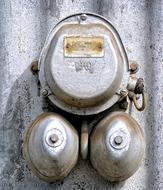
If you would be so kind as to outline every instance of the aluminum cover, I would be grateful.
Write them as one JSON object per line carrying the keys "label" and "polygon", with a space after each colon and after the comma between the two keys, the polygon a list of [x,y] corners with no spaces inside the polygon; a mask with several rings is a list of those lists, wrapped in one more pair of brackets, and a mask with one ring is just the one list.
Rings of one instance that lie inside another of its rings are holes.
{"label": "aluminum cover", "polygon": [[56,25],[48,37],[42,52],[40,60],[40,79],[42,87],[48,89],[49,93],[49,97],[54,104],[68,112],[83,115],[98,113],[110,107],[120,99],[120,90],[126,88],[129,73],[128,70],[128,60],[123,46],[118,34],[112,25],[112,24],[102,17],[91,13],[86,13],[84,14],[78,14],[69,16]]}

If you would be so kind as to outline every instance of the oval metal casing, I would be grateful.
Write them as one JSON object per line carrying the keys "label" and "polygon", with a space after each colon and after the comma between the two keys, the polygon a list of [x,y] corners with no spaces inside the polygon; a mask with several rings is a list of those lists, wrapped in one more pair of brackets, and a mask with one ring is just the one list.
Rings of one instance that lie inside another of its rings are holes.
{"label": "oval metal casing", "polygon": [[129,69],[127,56],[119,35],[111,23],[104,18],[98,15],[90,13],[78,14],[72,15],[60,21],[53,29],[49,35],[44,46],[39,62],[39,77],[42,88],[48,90],[48,96],[51,101],[60,108],[71,113],[81,115],[88,115],[98,113],[105,110],[110,107],[118,101],[120,97],[120,91],[126,88],[129,75]]}
{"label": "oval metal casing", "polygon": [[77,161],[78,157],[79,141],[77,131],[73,128],[71,124],[61,116],[57,114],[51,113],[44,113],[37,118],[28,129],[25,135],[23,147],[24,157],[29,167],[35,175],[44,180],[48,182],[54,182],[62,179],[67,176],[75,165]]}
{"label": "oval metal casing", "polygon": [[140,127],[136,121],[132,117],[126,113],[120,112],[114,112],[109,115],[102,120],[97,126],[94,130],[91,136],[90,143],[90,150],[91,162],[93,166],[98,172],[102,176],[109,181],[113,182],[117,182],[125,180],[134,174],[139,167],[144,154],[145,148],[145,143],[143,133]]}

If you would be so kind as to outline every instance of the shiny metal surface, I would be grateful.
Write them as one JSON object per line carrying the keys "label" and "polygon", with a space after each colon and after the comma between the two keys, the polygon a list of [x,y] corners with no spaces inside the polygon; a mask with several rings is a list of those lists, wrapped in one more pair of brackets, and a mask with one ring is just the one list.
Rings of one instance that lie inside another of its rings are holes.
{"label": "shiny metal surface", "polygon": [[81,130],[80,146],[80,154],[83,160],[85,160],[88,156],[89,138],[89,134],[88,125],[85,119],[82,123]]}
{"label": "shiny metal surface", "polygon": [[145,150],[145,144],[143,132],[138,124],[131,116],[126,113],[120,112],[114,112],[109,115],[102,120],[97,126],[91,136],[90,144],[91,143],[90,147],[91,161],[93,166],[99,173],[102,176],[109,181],[114,182],[121,181],[125,180],[134,174],[139,167],[141,163]]}
{"label": "shiny metal surface", "polygon": [[72,15],[60,21],[53,29],[49,35],[43,49],[40,59],[39,66],[40,70],[39,77],[43,89],[49,87],[49,96],[48,96],[53,103],[64,110],[75,114],[86,115],[98,113],[110,107],[118,101],[120,97],[120,92],[122,89],[126,89],[129,75],[129,67],[127,57],[123,45],[117,32],[111,23],[104,18],[96,14],[90,13],[85,13],[86,19],[82,20],[80,16],[84,14],[78,14]]}
{"label": "shiny metal surface", "polygon": [[62,179],[67,176],[72,169],[75,165],[78,159],[78,152],[79,144],[78,135],[76,131],[69,122],[68,122],[62,117],[56,114],[52,113],[45,113],[40,116],[35,120],[27,131],[24,141],[24,156],[27,162],[29,167],[33,172],[37,176],[42,179],[49,182],[54,182]]}
{"label": "shiny metal surface", "polygon": [[138,78],[134,76],[130,76],[129,79],[127,87],[128,90],[134,92],[135,90],[135,89],[137,82]]}

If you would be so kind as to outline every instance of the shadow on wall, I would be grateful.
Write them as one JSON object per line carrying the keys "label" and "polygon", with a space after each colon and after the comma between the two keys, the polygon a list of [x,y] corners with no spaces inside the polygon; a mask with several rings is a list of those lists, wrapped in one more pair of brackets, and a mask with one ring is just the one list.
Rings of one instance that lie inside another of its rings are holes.
{"label": "shadow on wall", "polygon": [[[3,190],[22,189],[38,190],[43,189],[66,189],[87,189],[91,190],[100,189],[112,189],[116,190],[121,189],[125,182],[121,183],[111,184],[98,175],[92,167],[88,161],[82,161],[80,158],[77,165],[70,174],[64,181],[51,184],[42,181],[32,174],[28,168],[27,168],[25,160],[23,158],[22,152],[23,136],[26,129],[35,118],[39,115],[45,111],[56,111],[62,113],[64,112],[53,107],[48,109],[47,103],[41,98],[39,94],[38,83],[38,75],[33,75],[29,68],[27,68],[20,78],[16,80],[12,88],[7,104],[5,113],[3,117],[3,122],[1,123],[0,132],[2,134],[2,138],[0,140],[0,145],[1,155],[3,170],[0,176],[0,187],[4,187]],[[64,113],[66,117],[72,119],[72,117],[68,114]],[[74,122],[77,123],[77,121]]]}

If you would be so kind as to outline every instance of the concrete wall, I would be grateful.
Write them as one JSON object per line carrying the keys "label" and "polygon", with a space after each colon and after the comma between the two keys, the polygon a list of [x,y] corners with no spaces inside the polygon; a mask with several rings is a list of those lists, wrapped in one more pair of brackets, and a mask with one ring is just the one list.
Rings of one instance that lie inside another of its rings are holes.
{"label": "concrete wall", "polygon": [[[50,189],[65,190],[73,189],[76,190],[93,190],[97,189],[126,190],[163,190],[163,61],[162,56],[163,34],[163,0],[56,0],[1,0],[0,3],[0,190],[52,190]],[[146,154],[141,167],[133,176],[124,183],[114,184],[110,184],[98,175],[90,165],[89,161],[79,161],[78,164],[68,177],[62,182],[54,184],[49,184],[40,180],[29,171],[22,156],[22,140],[24,131],[35,118],[46,109],[46,104],[38,94],[37,85],[37,76],[32,75],[29,68],[31,62],[36,59],[37,60],[44,43],[47,34],[57,21],[70,14],[77,12],[83,12],[85,11],[98,13],[108,18],[118,30],[128,54],[129,60],[133,60],[139,63],[141,68],[139,74],[145,78],[147,98],[148,98],[147,107],[145,111],[141,113],[133,110],[133,115],[141,125],[144,131],[147,145]]]}

